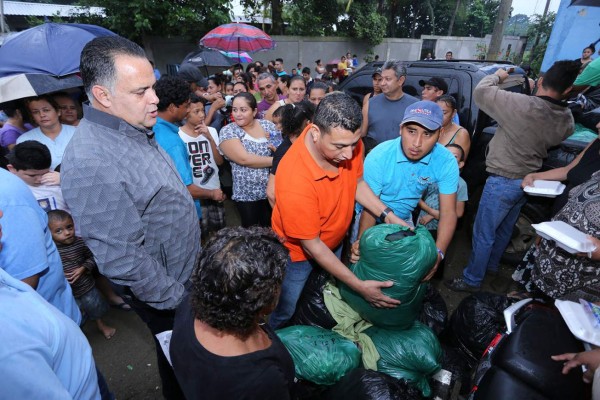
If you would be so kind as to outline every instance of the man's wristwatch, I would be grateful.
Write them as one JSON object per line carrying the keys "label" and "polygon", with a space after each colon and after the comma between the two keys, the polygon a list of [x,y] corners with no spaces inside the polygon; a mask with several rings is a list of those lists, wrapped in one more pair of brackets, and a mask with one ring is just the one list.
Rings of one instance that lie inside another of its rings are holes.
{"label": "man's wristwatch", "polygon": [[389,213],[393,213],[393,210],[391,209],[392,208],[386,207],[380,215],[379,217],[384,223],[385,221],[385,219]]}

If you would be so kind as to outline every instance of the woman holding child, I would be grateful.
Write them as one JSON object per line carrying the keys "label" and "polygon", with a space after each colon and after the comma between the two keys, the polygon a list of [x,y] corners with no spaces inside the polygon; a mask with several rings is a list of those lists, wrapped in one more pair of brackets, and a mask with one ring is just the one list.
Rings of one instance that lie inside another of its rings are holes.
{"label": "woman holding child", "polygon": [[232,197],[240,214],[242,227],[248,227],[254,225],[269,227],[271,218],[271,208],[267,200],[266,190],[269,173],[273,160],[272,152],[282,143],[281,134],[271,121],[256,119],[257,109],[257,103],[255,97],[247,92],[241,92],[234,97],[232,103],[232,114],[235,121],[222,129],[220,133],[220,149],[226,158],[231,162],[233,179],[233,193]]}

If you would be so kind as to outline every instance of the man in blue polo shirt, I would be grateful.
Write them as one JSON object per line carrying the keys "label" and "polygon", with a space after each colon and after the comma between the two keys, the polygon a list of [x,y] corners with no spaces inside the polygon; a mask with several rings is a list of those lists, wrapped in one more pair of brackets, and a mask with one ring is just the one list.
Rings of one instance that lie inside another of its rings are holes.
{"label": "man in blue polo shirt", "polygon": [[[436,103],[429,101],[420,101],[409,105],[406,109],[400,127],[400,137],[380,144],[367,155],[364,165],[364,179],[373,191],[389,209],[388,212],[392,212],[412,226],[413,224],[411,214],[429,184],[437,183],[439,187],[440,213],[438,232],[436,243],[438,250],[438,259],[434,267],[425,279],[431,278],[444,255],[454,233],[457,219],[456,212],[456,194],[458,186],[459,169],[452,153],[443,146],[437,143],[443,116],[442,110]],[[366,229],[376,224],[376,217],[364,209],[359,218],[358,239]],[[359,255],[358,240],[353,245],[354,256]]]}
{"label": "man in blue polo shirt", "polygon": [[190,91],[188,83],[179,77],[163,76],[155,85],[156,94],[159,99],[157,121],[153,128],[156,141],[171,158],[183,182],[187,187],[195,203],[198,219],[202,217],[200,199],[209,199],[222,202],[225,198],[221,189],[204,189],[194,184],[192,172],[185,144],[178,135],[179,123],[186,117],[190,102]]}

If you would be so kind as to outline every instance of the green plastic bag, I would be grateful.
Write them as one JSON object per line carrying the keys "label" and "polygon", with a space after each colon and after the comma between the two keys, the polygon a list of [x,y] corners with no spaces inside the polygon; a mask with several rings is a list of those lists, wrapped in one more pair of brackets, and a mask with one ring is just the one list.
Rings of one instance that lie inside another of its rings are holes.
{"label": "green plastic bag", "polygon": [[334,332],[321,328],[309,326],[292,326],[280,330],[276,332],[289,352],[294,362],[296,377],[321,385],[333,385],[348,372],[358,367],[361,359],[361,353],[357,346],[351,341]]}
{"label": "green plastic bag", "polygon": [[385,373],[399,379],[403,378],[415,384],[421,391],[425,397],[430,397],[431,389],[427,379],[441,368],[442,351],[439,341],[431,329],[415,320],[411,329],[398,331],[372,327],[364,332],[371,337],[380,356],[377,366],[378,371]]}
{"label": "green plastic bag", "polygon": [[381,289],[383,293],[402,302],[396,308],[374,308],[363,297],[341,282],[338,285],[342,298],[364,319],[379,327],[398,329],[408,329],[418,317],[423,299],[427,289],[427,285],[420,282],[434,266],[437,259],[437,251],[435,243],[427,229],[419,225],[414,231],[415,235],[392,241],[385,239],[388,235],[403,231],[409,231],[408,228],[393,224],[380,224],[365,231],[360,240],[361,260],[349,267],[360,280],[394,281],[393,287]]}

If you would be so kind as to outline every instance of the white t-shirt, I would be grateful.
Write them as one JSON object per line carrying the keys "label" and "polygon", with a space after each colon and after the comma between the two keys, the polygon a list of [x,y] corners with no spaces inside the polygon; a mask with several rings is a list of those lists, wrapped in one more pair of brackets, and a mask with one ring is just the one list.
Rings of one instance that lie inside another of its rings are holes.
{"label": "white t-shirt", "polygon": [[[192,170],[193,180],[194,184],[205,189],[220,189],[219,172],[219,168],[215,162],[213,152],[209,141],[203,134],[196,137],[189,136],[179,128],[179,135],[185,144]],[[213,127],[208,127],[210,134],[218,148],[220,143],[217,131]]]}
{"label": "white t-shirt", "polygon": [[50,185],[32,186],[28,186],[41,208],[46,212],[53,210],[62,210],[66,211],[70,213],[70,211],[64,200],[61,190],[61,187],[58,185],[48,186]]}

